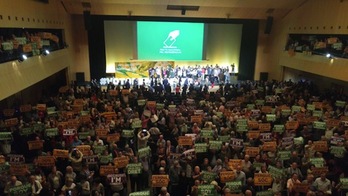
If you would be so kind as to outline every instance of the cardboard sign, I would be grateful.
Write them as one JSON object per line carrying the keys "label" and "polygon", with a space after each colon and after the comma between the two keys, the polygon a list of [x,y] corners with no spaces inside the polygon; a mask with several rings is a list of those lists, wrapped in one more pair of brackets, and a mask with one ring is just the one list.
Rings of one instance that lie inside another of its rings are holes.
{"label": "cardboard sign", "polygon": [[191,116],[191,122],[194,123],[201,123],[202,119],[202,116]]}
{"label": "cardboard sign", "polygon": [[88,165],[93,165],[98,164],[98,155],[93,155],[89,156],[83,156],[83,158],[84,162]]}
{"label": "cardboard sign", "polygon": [[100,137],[101,138],[107,138],[108,132],[108,130],[106,129],[96,129],[95,132],[96,130],[96,135]]}
{"label": "cardboard sign", "polygon": [[91,146],[89,145],[80,145],[75,147],[78,149],[84,156],[86,156],[90,155],[91,151]]}
{"label": "cardboard sign", "polygon": [[259,129],[259,125],[257,121],[248,121],[248,127],[251,129]]}
{"label": "cardboard sign", "polygon": [[17,118],[12,118],[10,119],[6,119],[4,122],[6,127],[9,127],[16,126],[18,123],[19,122]]}
{"label": "cardboard sign", "polygon": [[271,175],[268,173],[254,173],[254,185],[257,186],[271,186],[272,184],[273,179]]}
{"label": "cardboard sign", "polygon": [[74,129],[63,129],[63,136],[72,136],[77,134],[77,131]]}
{"label": "cardboard sign", "polygon": [[258,147],[246,147],[245,150],[245,154],[250,156],[251,157],[256,157],[256,154],[257,156],[260,152],[260,148]]}
{"label": "cardboard sign", "polygon": [[115,174],[116,166],[101,165],[100,168],[100,176],[106,176],[110,174]]}
{"label": "cardboard sign", "polygon": [[152,175],[151,181],[152,187],[167,187],[169,183],[169,175]]}
{"label": "cardboard sign", "polygon": [[64,158],[68,158],[69,156],[69,152],[68,150],[54,149],[53,152],[53,156],[55,157]]}
{"label": "cardboard sign", "polygon": [[294,130],[298,129],[299,125],[299,122],[297,121],[287,121],[285,125],[285,128],[288,130]]}
{"label": "cardboard sign", "polygon": [[129,158],[127,156],[123,156],[121,157],[117,157],[114,159],[114,163],[117,169],[118,168],[124,168],[128,165],[129,161]]}
{"label": "cardboard sign", "polygon": [[120,134],[119,133],[116,133],[112,134],[108,134],[107,137],[107,142],[111,143],[112,142],[118,142],[120,139]]}
{"label": "cardboard sign", "polygon": [[277,148],[277,144],[276,141],[271,141],[269,142],[264,142],[263,146],[262,144],[262,149],[263,151],[267,151],[276,152]]}
{"label": "cardboard sign", "polygon": [[229,160],[228,164],[230,169],[235,170],[237,170],[235,169],[239,166],[242,166],[242,159],[229,159]]}
{"label": "cardboard sign", "polygon": [[28,143],[29,150],[35,150],[42,149],[43,147],[43,141],[41,140],[33,140],[35,141],[30,141],[26,142]]}
{"label": "cardboard sign", "polygon": [[314,141],[313,144],[314,147],[312,148],[316,151],[321,152],[327,152],[328,150],[328,145],[327,141]]}
{"label": "cardboard sign", "polygon": [[184,145],[192,146],[193,144],[192,138],[188,136],[179,136],[178,143],[179,145],[186,146]]}
{"label": "cardboard sign", "polygon": [[233,171],[220,171],[220,173],[219,174],[221,183],[224,183],[233,181],[235,177],[235,172]]}
{"label": "cardboard sign", "polygon": [[19,164],[17,165],[11,165],[10,167],[10,171],[11,175],[22,176],[23,176],[27,175],[28,171],[27,165],[23,164]]}
{"label": "cardboard sign", "polygon": [[258,139],[260,135],[260,131],[248,131],[247,133],[247,137],[251,139]]}
{"label": "cardboard sign", "polygon": [[128,174],[140,174],[142,173],[142,169],[143,167],[141,163],[130,163],[126,166],[127,170],[126,169],[127,173]]}
{"label": "cardboard sign", "polygon": [[42,167],[51,167],[55,165],[55,157],[53,156],[39,156],[37,160],[38,165]]}

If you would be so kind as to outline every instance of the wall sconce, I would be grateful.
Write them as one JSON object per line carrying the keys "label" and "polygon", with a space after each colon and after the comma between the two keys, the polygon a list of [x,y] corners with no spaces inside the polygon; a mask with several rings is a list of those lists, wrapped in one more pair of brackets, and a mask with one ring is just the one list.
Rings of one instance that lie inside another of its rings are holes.
{"label": "wall sconce", "polygon": [[18,60],[20,63],[26,60],[27,60],[28,57],[24,54],[23,54],[19,56],[18,59]]}

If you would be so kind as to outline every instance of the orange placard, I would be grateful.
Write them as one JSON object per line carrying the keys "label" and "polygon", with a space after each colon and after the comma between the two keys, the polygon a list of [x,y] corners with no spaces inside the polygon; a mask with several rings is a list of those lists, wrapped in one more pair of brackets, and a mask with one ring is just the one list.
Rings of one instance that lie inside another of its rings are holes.
{"label": "orange placard", "polygon": [[276,141],[271,141],[269,142],[264,142],[263,146],[262,144],[262,149],[263,151],[267,151],[276,152],[277,148],[277,144]]}
{"label": "orange placard", "polygon": [[259,129],[259,125],[257,121],[248,121],[248,127],[251,129]]}
{"label": "orange placard", "polygon": [[308,191],[309,185],[304,183],[296,183],[295,182],[294,187],[295,192],[300,193],[307,193]]}
{"label": "orange placard", "polygon": [[10,171],[11,175],[22,176],[23,176],[27,175],[29,171],[28,172],[28,168],[27,165],[23,164],[17,164],[15,165],[11,165],[10,167]]}
{"label": "orange placard", "polygon": [[80,115],[79,121],[82,123],[89,123],[91,120],[91,116],[89,115],[82,115],[81,117]]}
{"label": "orange placard", "polygon": [[202,119],[202,116],[191,116],[191,122],[194,123],[201,123]]}
{"label": "orange placard", "polygon": [[260,134],[260,131],[248,131],[247,134],[248,138],[252,139],[256,139],[259,138]]}
{"label": "orange placard", "polygon": [[126,95],[130,94],[129,89],[122,89],[121,93],[123,94],[121,95]]}
{"label": "orange placard", "polygon": [[83,99],[75,99],[74,101],[74,105],[83,105],[84,103]]}
{"label": "orange placard", "polygon": [[312,173],[315,177],[319,177],[322,173],[328,173],[329,169],[328,171],[328,167],[313,167],[312,169]]}
{"label": "orange placard", "polygon": [[91,153],[91,146],[89,145],[80,145],[75,147],[80,151],[81,151],[81,153],[85,156],[89,156]]}
{"label": "orange placard", "polygon": [[6,127],[16,126],[18,123],[19,122],[17,118],[13,118],[9,119],[6,119],[4,122]]}
{"label": "orange placard", "polygon": [[107,138],[108,132],[108,130],[106,129],[96,129],[95,132],[96,130],[96,135],[100,137],[101,138]]}
{"label": "orange placard", "polygon": [[155,108],[156,106],[156,101],[147,101],[147,107],[150,108]]}
{"label": "orange placard", "polygon": [[228,166],[229,164],[230,169],[234,170],[238,167],[236,166],[242,166],[242,159],[229,159]]}
{"label": "orange placard", "polygon": [[311,103],[315,106],[315,109],[322,109],[323,107],[323,102],[315,102]]}
{"label": "orange placard", "polygon": [[68,150],[54,149],[53,152],[53,156],[55,157],[64,158],[68,158],[69,156],[69,152]]}
{"label": "orange placard", "polygon": [[254,173],[254,185],[257,186],[271,186],[272,184],[273,179],[271,175],[272,174],[266,173]]}
{"label": "orange placard", "polygon": [[108,91],[110,96],[117,96],[118,95],[118,91],[116,90],[110,90]]}
{"label": "orange placard", "polygon": [[23,52],[26,53],[33,51],[32,50],[32,45],[30,44],[24,44],[22,47]]}
{"label": "orange placard", "polygon": [[229,182],[234,180],[235,178],[235,172],[233,171],[220,171],[219,175],[220,177],[220,181],[223,183]]}
{"label": "orange placard", "polygon": [[114,166],[103,165],[101,166],[100,167],[100,176],[107,176],[109,174],[115,174],[115,169],[118,169]]}
{"label": "orange placard", "polygon": [[40,111],[46,111],[47,107],[46,104],[37,104],[36,109]]}
{"label": "orange placard", "polygon": [[12,117],[14,115],[15,111],[14,109],[4,109],[3,112],[4,116],[7,117]]}
{"label": "orange placard", "polygon": [[259,130],[263,132],[266,131],[270,131],[271,129],[271,124],[269,123],[260,123],[259,126]]}
{"label": "orange placard", "polygon": [[294,130],[298,129],[299,125],[299,122],[297,121],[287,121],[285,125],[285,128],[289,130],[293,129]]}
{"label": "orange placard", "polygon": [[268,114],[272,113],[272,107],[270,106],[262,106],[261,111],[264,113]]}
{"label": "orange placard", "polygon": [[32,110],[32,106],[29,104],[25,105],[21,105],[20,108],[20,112],[24,113],[25,112],[30,112]]}
{"label": "orange placard", "polygon": [[38,165],[44,167],[51,167],[55,165],[55,157],[53,156],[39,156],[37,160]]}
{"label": "orange placard", "polygon": [[152,180],[151,178],[152,186],[153,187],[167,187],[169,183],[169,175],[152,175]]}
{"label": "orange placard", "polygon": [[127,156],[123,156],[121,157],[117,157],[114,159],[114,163],[117,169],[118,168],[124,168],[128,165],[129,161],[129,158]]}
{"label": "orange placard", "polygon": [[41,140],[33,140],[35,141],[30,141],[26,142],[28,143],[29,150],[35,150],[42,149],[43,147],[43,141]]}
{"label": "orange placard", "polygon": [[250,156],[251,157],[256,157],[256,154],[257,156],[260,152],[260,148],[258,147],[246,147],[245,150],[245,154]]}
{"label": "orange placard", "polygon": [[180,145],[184,145],[182,146],[186,145],[191,146],[193,145],[192,137],[186,136],[179,136],[178,143]]}
{"label": "orange placard", "polygon": [[327,141],[314,141],[313,144],[313,149],[316,151],[323,152],[327,152],[328,150],[328,145]]}
{"label": "orange placard", "polygon": [[107,137],[107,142],[111,143],[112,142],[118,142],[120,139],[120,134],[119,133],[116,133],[112,134],[108,134]]}
{"label": "orange placard", "polygon": [[83,109],[83,105],[71,105],[71,107],[73,111],[73,113],[77,114],[78,113],[82,111]]}
{"label": "orange placard", "polygon": [[341,121],[337,119],[328,119],[326,122],[326,124],[327,128],[338,127],[339,126]]}

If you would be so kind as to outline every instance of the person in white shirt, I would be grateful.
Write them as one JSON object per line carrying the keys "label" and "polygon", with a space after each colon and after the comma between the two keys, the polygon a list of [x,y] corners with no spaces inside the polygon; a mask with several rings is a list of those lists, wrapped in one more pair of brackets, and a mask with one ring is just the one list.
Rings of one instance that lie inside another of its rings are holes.
{"label": "person in white shirt", "polygon": [[36,181],[36,177],[33,175],[31,175],[30,178],[30,182],[32,190],[32,192],[31,196],[36,196],[40,195],[41,189],[42,191],[42,186],[40,182],[37,179]]}
{"label": "person in white shirt", "polygon": [[316,190],[319,195],[331,195],[332,191],[331,193],[331,182],[330,180],[326,178],[326,173],[323,173],[319,176],[321,177],[316,178],[316,179],[313,184],[313,186],[314,186]]}

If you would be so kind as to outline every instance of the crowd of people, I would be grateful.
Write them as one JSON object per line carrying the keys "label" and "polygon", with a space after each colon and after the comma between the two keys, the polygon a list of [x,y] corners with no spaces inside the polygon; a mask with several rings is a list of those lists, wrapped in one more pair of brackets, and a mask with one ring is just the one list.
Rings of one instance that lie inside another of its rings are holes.
{"label": "crowd of people", "polygon": [[97,85],[93,85],[89,88],[73,86],[61,88],[55,97],[45,97],[36,105],[19,105],[11,109],[4,110],[1,122],[0,140],[2,155],[0,159],[0,187],[1,195],[77,195],[90,196],[119,195],[199,196],[204,195],[244,195],[248,196],[265,195],[346,195],[348,187],[348,166],[347,143],[348,109],[346,102],[347,98],[341,91],[331,90],[319,93],[318,88],[310,82],[276,82],[246,81],[235,84],[221,84],[216,92],[208,92],[206,88],[194,86],[185,90],[179,89],[174,93],[165,90],[167,84],[161,89],[154,90],[144,85],[125,86],[119,85],[110,85],[107,90],[103,90]]}

